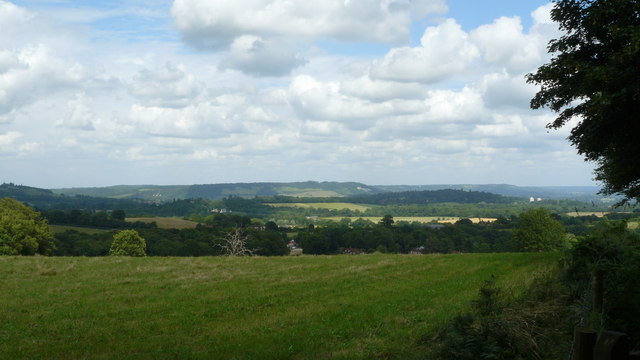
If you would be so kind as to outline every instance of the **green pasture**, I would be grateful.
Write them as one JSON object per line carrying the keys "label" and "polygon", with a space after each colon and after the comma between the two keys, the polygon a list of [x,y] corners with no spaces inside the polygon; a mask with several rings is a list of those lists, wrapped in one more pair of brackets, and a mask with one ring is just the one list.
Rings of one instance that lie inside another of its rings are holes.
{"label": "green pasture", "polygon": [[147,223],[156,222],[158,228],[167,229],[179,229],[196,228],[197,222],[186,220],[180,218],[170,217],[133,217],[131,218],[126,218],[126,222],[142,222]]}
{"label": "green pasture", "polygon": [[60,225],[49,225],[51,232],[55,234],[58,233],[62,233],[68,230],[72,230],[91,235],[95,234],[110,231],[114,231],[109,229],[104,229],[85,227],[76,226]]}
{"label": "green pasture", "polygon": [[551,254],[496,254],[396,255],[265,257],[134,258],[122,257],[0,257],[0,358],[5,359],[416,359],[422,357],[437,327],[468,306],[483,281],[496,274],[500,283],[517,293],[535,273],[552,267],[558,256]]}
{"label": "green pasture", "polygon": [[282,207],[305,208],[325,209],[334,210],[338,210],[365,211],[373,207],[369,205],[365,205],[339,202],[335,203],[325,202],[320,203],[274,203],[266,204],[275,207]]}

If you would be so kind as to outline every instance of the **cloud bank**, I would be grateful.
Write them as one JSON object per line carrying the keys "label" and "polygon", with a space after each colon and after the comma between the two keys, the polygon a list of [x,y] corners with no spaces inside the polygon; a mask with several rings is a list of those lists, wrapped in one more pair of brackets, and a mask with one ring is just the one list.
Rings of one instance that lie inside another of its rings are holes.
{"label": "cloud bank", "polygon": [[[445,183],[588,184],[590,168],[582,163],[565,141],[566,131],[547,133],[545,127],[554,114],[528,109],[528,101],[537,89],[524,82],[524,75],[548,60],[545,44],[560,33],[549,19],[550,4],[530,11],[532,25],[526,28],[518,16],[498,16],[491,22],[467,31],[456,19],[448,18],[445,0],[387,0],[302,2],[257,0],[222,1],[176,0],[147,19],[136,10],[129,14],[142,23],[149,21],[156,27],[130,35],[105,25],[110,16],[85,22],[68,21],[60,7],[53,18],[42,8],[28,8],[0,0],[0,27],[11,30],[0,33],[0,172],[17,176],[0,179],[50,187],[134,183],[208,183],[237,181],[352,180],[370,183]],[[25,164],[39,165],[43,176],[37,179]],[[373,43],[384,51],[373,54],[365,50]]]}

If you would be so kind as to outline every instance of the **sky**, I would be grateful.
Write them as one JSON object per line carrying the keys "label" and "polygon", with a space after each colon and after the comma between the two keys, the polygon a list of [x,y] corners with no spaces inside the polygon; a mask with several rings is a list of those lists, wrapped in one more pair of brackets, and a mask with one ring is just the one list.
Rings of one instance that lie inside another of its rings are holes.
{"label": "sky", "polygon": [[555,118],[548,109],[531,110],[528,103],[538,88],[525,82],[525,75],[551,59],[546,49],[549,40],[562,35],[549,16],[552,3],[533,0],[324,0],[320,2],[297,0],[116,0],[94,1],[40,0],[0,1],[0,181],[47,188],[141,184],[200,184],[237,182],[356,181],[372,185],[393,184],[434,184],[593,185],[593,164],[584,162],[566,140],[572,126],[550,131],[544,126]]}

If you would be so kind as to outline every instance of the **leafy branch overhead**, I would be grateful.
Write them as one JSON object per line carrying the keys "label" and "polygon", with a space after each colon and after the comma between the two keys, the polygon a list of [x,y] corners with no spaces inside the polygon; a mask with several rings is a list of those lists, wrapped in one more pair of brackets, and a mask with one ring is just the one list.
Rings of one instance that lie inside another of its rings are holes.
{"label": "leafy branch overhead", "polygon": [[596,162],[595,180],[603,182],[603,194],[623,194],[627,200],[640,198],[640,167],[635,165],[640,164],[640,143],[637,138],[640,133],[640,35],[640,0],[572,0],[568,1],[557,1],[551,13],[551,17],[565,33],[561,38],[550,41],[548,51],[554,55],[550,62],[527,76],[528,82],[542,86],[540,90],[530,102],[533,109],[548,107],[558,114],[557,118],[547,126],[555,130],[569,124],[571,120],[577,120],[577,124],[572,128],[569,139],[586,161]]}

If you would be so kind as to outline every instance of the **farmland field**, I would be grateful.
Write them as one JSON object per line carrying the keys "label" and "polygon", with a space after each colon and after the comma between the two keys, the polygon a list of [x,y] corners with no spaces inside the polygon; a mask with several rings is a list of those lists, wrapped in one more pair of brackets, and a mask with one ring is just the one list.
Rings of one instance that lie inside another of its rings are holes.
{"label": "farmland field", "polygon": [[603,217],[611,212],[593,212],[581,211],[577,212],[573,211],[575,212],[569,212],[564,215],[566,215],[571,217],[584,216],[590,216]]}
{"label": "farmland field", "polygon": [[49,225],[51,232],[55,234],[58,233],[62,233],[68,230],[72,230],[87,234],[91,234],[89,235],[110,231],[114,231],[110,229],[104,229],[85,227],[76,226],[60,225]]}
{"label": "farmland field", "polygon": [[306,208],[326,209],[333,210],[343,210],[343,209],[355,211],[356,210],[361,211],[365,211],[371,208],[372,206],[358,204],[348,203],[344,203],[336,202],[338,203],[325,202],[320,203],[274,203],[266,204],[275,207],[283,207]]}
{"label": "farmland field", "polygon": [[419,358],[437,326],[466,308],[483,281],[496,274],[499,283],[516,291],[531,279],[532,274],[552,267],[557,256],[549,253],[502,254],[402,255],[320,256],[235,258],[221,257],[178,258],[147,258],[101,257],[96,258],[0,257],[0,359],[67,359],[232,359],[326,359]]}
{"label": "farmland field", "polygon": [[156,222],[158,228],[169,229],[179,229],[196,228],[197,223],[192,221],[186,220],[180,218],[168,217],[137,217],[133,218],[127,218],[126,221],[129,222],[143,222],[147,223]]}
{"label": "farmland field", "polygon": [[[454,223],[462,218],[459,217],[435,216],[420,217],[416,216],[411,217],[407,216],[398,216],[393,218],[395,222],[405,221],[411,223],[411,222],[428,223],[434,222],[443,223]],[[377,224],[383,217],[344,217],[336,216],[334,217],[321,217],[320,220],[339,221],[345,218],[349,219],[353,221],[360,219],[368,220]],[[470,218],[471,222],[477,223],[481,221],[490,222],[497,220],[494,218]]]}

